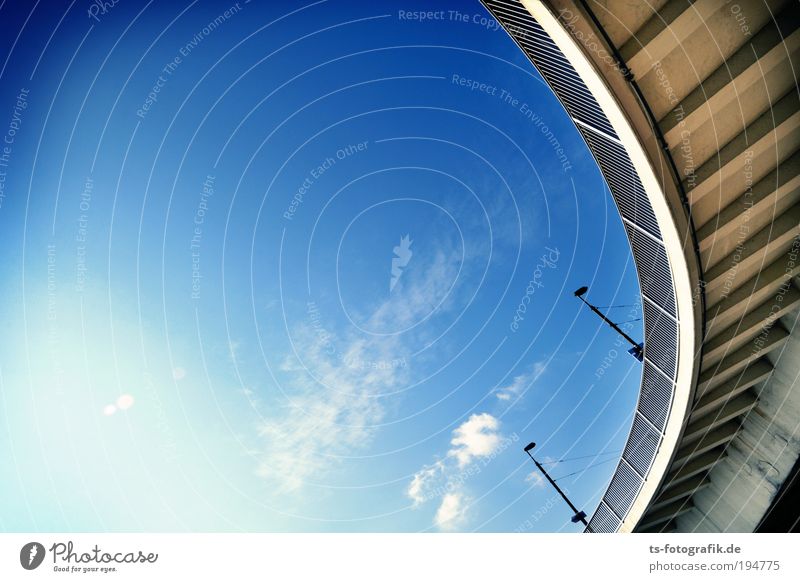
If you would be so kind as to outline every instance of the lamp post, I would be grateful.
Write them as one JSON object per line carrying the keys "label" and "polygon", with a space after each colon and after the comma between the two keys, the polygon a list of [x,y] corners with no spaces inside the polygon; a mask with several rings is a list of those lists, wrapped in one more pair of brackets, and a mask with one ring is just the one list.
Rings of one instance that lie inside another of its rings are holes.
{"label": "lamp post", "polygon": [[549,475],[544,468],[532,455],[530,451],[535,447],[535,443],[531,442],[524,449],[524,450],[539,469],[573,511],[574,515],[571,519],[572,523],[582,522],[588,529],[588,524],[585,512],[578,510],[556,483]]}
{"label": "lamp post", "polygon": [[637,343],[613,322],[609,319],[596,307],[585,300],[583,296],[588,290],[588,286],[583,286],[574,292],[574,295],[580,299],[584,303],[594,312],[599,316],[611,327],[626,339],[633,347],[628,352],[632,354],[639,362],[643,361],[643,343]]}

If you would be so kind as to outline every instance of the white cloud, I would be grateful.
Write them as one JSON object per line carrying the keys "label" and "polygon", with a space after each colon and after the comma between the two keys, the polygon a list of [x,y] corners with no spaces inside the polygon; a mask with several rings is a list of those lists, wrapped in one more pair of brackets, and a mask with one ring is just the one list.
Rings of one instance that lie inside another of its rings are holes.
{"label": "white cloud", "polygon": [[463,468],[475,458],[490,456],[495,452],[501,443],[501,439],[498,432],[499,422],[495,417],[487,413],[473,415],[461,425],[453,431],[454,438],[450,441],[453,446],[448,453],[448,456],[453,456],[457,459],[459,467]]}
{"label": "white cloud", "polygon": [[536,488],[543,489],[545,488],[546,484],[545,480],[541,473],[537,471],[529,473],[525,479],[526,482],[531,483],[532,486]]}
{"label": "white cloud", "polygon": [[464,469],[476,459],[490,456],[496,452],[504,441],[498,431],[500,423],[495,417],[487,413],[472,415],[454,430],[450,448],[444,458],[431,465],[424,467],[414,475],[406,490],[406,494],[414,503],[415,508],[436,495],[445,492],[434,518],[434,524],[441,529],[448,530],[456,529],[466,521],[466,494],[463,486],[466,473]]}
{"label": "white cloud", "polygon": [[[547,483],[541,472],[538,470],[533,471],[524,478],[526,482],[531,484],[533,487],[542,489],[546,487]],[[540,461],[542,465],[553,465],[559,462],[557,459],[546,455]]]}
{"label": "white cloud", "polygon": [[462,525],[466,517],[466,502],[464,494],[460,492],[449,493],[444,496],[435,516],[434,521],[439,528],[445,530],[453,530]]}
{"label": "white cloud", "polygon": [[414,502],[414,506],[418,506],[428,498],[428,492],[434,479],[443,469],[443,463],[439,461],[430,466],[427,466],[416,473],[408,487],[406,494]]}
{"label": "white cloud", "polygon": [[515,376],[510,384],[496,389],[495,394],[497,398],[503,401],[508,401],[521,394],[539,378],[546,368],[546,364],[543,360],[534,363],[528,371],[522,374]]}

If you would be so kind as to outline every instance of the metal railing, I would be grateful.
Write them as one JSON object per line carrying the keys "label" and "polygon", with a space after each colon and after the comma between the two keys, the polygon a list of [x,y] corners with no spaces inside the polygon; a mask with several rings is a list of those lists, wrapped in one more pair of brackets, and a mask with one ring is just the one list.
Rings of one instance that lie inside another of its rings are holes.
{"label": "metal railing", "polygon": [[481,0],[487,8],[527,56],[554,92],[572,119],[598,164],[616,204],[629,240],[639,280],[643,306],[645,342],[642,384],[631,431],[619,463],[608,487],[590,521],[586,531],[599,532],[616,532],[627,515],[646,478],[661,444],[675,393],[679,323],[676,316],[675,294],[672,274],[657,220],[638,175],[625,148],[599,104],[563,53],[529,12],[517,0]]}

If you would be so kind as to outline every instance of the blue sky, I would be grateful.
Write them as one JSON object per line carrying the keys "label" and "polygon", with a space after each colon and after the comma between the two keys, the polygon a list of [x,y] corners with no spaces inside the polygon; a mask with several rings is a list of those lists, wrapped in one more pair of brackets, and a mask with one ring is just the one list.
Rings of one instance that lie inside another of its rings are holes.
{"label": "blue sky", "polygon": [[[616,209],[578,132],[533,68],[477,2],[369,4],[332,0],[313,3],[120,3],[105,10],[77,4],[28,12],[27,2],[6,2],[2,8],[0,129],[7,136],[0,215],[3,338],[0,353],[0,529],[15,531],[580,531],[521,449],[529,441],[578,506],[590,513],[600,499],[628,433],[642,370],[618,339],[571,295],[582,284],[597,305],[628,305],[610,311],[617,321],[637,319],[639,293],[629,249]],[[419,10],[434,10],[432,19],[418,20]],[[640,321],[628,333],[641,338]],[[555,460],[604,454],[558,464]]]}

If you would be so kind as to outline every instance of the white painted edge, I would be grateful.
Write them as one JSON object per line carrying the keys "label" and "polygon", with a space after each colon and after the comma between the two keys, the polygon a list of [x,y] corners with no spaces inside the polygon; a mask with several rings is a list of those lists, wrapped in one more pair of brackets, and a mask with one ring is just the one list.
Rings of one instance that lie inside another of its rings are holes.
{"label": "white painted edge", "polygon": [[624,112],[601,76],[573,37],[540,0],[520,0],[522,4],[538,22],[582,78],[604,112],[624,146],[640,178],[643,188],[651,204],[661,232],[673,278],[678,324],[677,378],[674,396],[663,439],[646,479],[618,531],[631,532],[641,519],[652,501],[667,470],[679,441],[690,402],[694,372],[694,354],[698,352],[700,339],[695,334],[692,280],[683,248],[683,237],[672,217],[666,197],[655,169]]}

